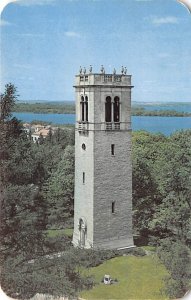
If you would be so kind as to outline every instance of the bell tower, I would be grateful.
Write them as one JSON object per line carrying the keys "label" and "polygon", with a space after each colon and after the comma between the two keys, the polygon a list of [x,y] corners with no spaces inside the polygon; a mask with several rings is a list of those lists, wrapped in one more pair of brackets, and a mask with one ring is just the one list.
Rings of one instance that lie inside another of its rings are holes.
{"label": "bell tower", "polygon": [[75,149],[75,190],[74,213],[74,222],[73,245],[84,248],[113,249],[127,248],[133,246],[132,225],[132,177],[131,154],[131,90],[133,86],[131,84],[131,75],[127,75],[127,69],[122,67],[121,74],[116,74],[115,68],[112,74],[106,74],[103,65],[99,73],[93,73],[91,65],[88,73],[80,68],[80,72],[76,77],[75,85],[76,101]]}

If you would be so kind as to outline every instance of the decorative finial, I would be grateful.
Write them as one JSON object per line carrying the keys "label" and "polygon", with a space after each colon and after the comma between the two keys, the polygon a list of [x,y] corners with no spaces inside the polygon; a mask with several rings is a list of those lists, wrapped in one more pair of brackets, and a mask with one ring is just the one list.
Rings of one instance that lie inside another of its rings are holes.
{"label": "decorative finial", "polygon": [[114,76],[116,73],[116,69],[114,67],[113,72]]}
{"label": "decorative finial", "polygon": [[123,75],[124,71],[124,67],[122,66],[121,72]]}
{"label": "decorative finial", "polygon": [[82,67],[80,65],[79,73],[82,74]]}
{"label": "decorative finial", "polygon": [[92,65],[90,65],[89,72],[92,73]]}
{"label": "decorative finial", "polygon": [[125,67],[124,72],[125,76],[127,73],[127,68]]}
{"label": "decorative finial", "polygon": [[86,74],[86,68],[84,66],[83,73]]}
{"label": "decorative finial", "polygon": [[102,64],[101,67],[101,73],[104,74],[105,72],[105,70]]}

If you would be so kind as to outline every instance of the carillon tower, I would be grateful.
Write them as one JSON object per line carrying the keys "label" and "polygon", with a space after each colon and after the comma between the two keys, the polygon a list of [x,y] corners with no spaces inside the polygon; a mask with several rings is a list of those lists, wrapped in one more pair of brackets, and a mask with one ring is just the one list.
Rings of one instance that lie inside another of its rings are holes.
{"label": "carillon tower", "polygon": [[76,77],[75,87],[76,99],[75,151],[75,193],[74,216],[74,224],[73,245],[85,248],[114,249],[124,248],[133,246],[132,227],[132,177],[131,154],[131,90],[133,86],[131,84],[131,75],[127,75],[127,69],[122,67],[121,74],[116,74],[115,68],[112,74],[106,74],[103,65],[99,73],[93,73],[91,65],[88,73],[80,68],[80,72]]}

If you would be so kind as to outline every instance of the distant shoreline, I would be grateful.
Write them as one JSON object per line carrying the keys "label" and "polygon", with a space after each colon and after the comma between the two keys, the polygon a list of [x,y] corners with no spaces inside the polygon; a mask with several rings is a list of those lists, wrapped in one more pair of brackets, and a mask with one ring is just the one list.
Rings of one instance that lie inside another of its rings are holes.
{"label": "distant shoreline", "polygon": [[[67,101],[69,102],[60,102],[62,103],[55,102],[55,105],[53,102],[37,103],[17,103],[14,108],[14,112],[25,113],[49,114],[75,114],[75,102],[71,102]],[[167,103],[161,104],[153,104],[153,106],[158,108],[151,110],[145,108],[152,107],[152,105],[150,104],[140,105],[139,106],[137,102],[132,105],[132,116],[144,116],[177,117],[191,117],[191,112],[188,112],[178,111],[174,109],[173,110],[173,105],[167,105]],[[188,107],[190,108],[191,104],[187,103]],[[164,107],[170,108],[172,107],[172,109],[164,109]],[[183,103],[177,103],[177,105],[181,105]],[[157,109],[159,108],[161,107],[161,109]]]}

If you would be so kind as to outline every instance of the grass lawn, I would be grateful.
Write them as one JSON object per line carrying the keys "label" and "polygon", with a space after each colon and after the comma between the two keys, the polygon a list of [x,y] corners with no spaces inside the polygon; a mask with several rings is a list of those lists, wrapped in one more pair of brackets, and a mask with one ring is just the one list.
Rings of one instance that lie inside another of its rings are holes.
{"label": "grass lawn", "polygon": [[[105,262],[101,265],[97,267],[92,268],[87,272],[95,277],[96,285],[92,290],[87,291],[83,291],[79,296],[85,299],[97,299],[101,300],[108,299],[120,299],[124,300],[137,299],[141,300],[146,299],[169,299],[163,295],[161,291],[164,285],[162,279],[167,273],[164,266],[161,264],[154,254],[147,256],[140,257],[130,256],[125,256],[119,257],[109,260]],[[119,282],[111,285],[104,285],[101,280],[105,274],[109,274],[113,278],[117,278]]]}
{"label": "grass lawn", "polygon": [[54,237],[63,235],[67,235],[68,237],[72,237],[73,233],[73,229],[71,228],[68,228],[64,229],[49,229],[48,232],[48,237]]}
{"label": "grass lawn", "polygon": [[156,247],[155,246],[151,246],[147,245],[149,246],[144,246],[140,247],[147,251],[152,252],[156,252]]}

